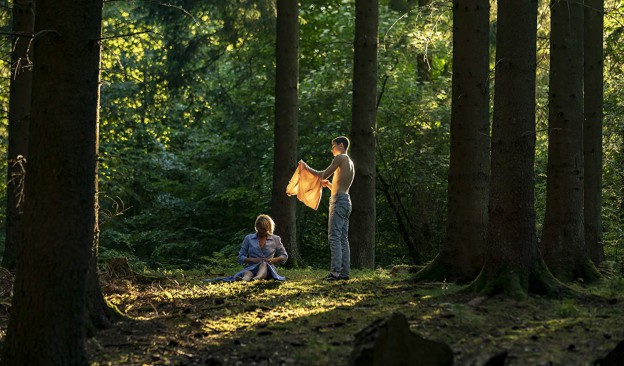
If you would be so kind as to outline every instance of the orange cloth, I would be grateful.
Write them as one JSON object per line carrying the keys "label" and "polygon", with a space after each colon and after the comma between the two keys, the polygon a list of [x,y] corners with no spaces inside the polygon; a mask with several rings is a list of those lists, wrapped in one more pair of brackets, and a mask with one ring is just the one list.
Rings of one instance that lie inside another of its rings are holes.
{"label": "orange cloth", "polygon": [[301,160],[286,189],[286,195],[291,196],[296,195],[299,200],[312,209],[317,210],[322,196],[322,178],[319,177],[313,174],[303,167],[303,163]]}

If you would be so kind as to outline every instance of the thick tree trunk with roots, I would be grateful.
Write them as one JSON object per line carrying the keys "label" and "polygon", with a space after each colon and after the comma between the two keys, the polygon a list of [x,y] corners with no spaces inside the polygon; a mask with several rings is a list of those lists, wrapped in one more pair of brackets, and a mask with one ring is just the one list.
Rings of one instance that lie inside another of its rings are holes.
{"label": "thick tree trunk with roots", "polygon": [[350,191],[352,202],[352,211],[349,230],[349,240],[351,247],[351,265],[356,268],[374,268],[375,260],[376,206],[376,192],[375,188],[376,172],[376,142],[375,135],[376,131],[377,75],[378,17],[378,0],[356,0],[355,9],[356,13],[355,24],[353,88],[352,121],[350,154],[355,166],[355,178]]}
{"label": "thick tree trunk with roots", "polygon": [[535,221],[534,190],[535,114],[537,0],[498,0],[498,7],[494,112],[492,130],[490,200],[485,264],[478,278],[468,287],[468,291],[476,291],[491,295],[501,293],[523,298],[528,293],[548,293],[558,290],[559,284],[542,263],[537,245]]}
{"label": "thick tree trunk with roots", "polygon": [[441,251],[433,261],[416,275],[416,279],[435,280],[447,280],[465,282],[473,280],[482,268],[488,218],[487,213],[488,188],[490,167],[489,158],[489,0],[454,0],[453,5],[453,68],[451,124],[451,149],[450,158],[446,238]]}
{"label": "thick tree trunk with roots", "polygon": [[602,223],[601,216],[602,194],[602,165],[603,83],[603,34],[604,0],[585,0],[584,17],[584,124],[583,132],[584,158],[584,219],[585,239],[590,259],[598,266],[604,259],[604,252],[602,240]]}
{"label": "thick tree trunk with roots", "polygon": [[297,267],[301,259],[297,242],[296,227],[296,199],[285,194],[286,188],[296,166],[297,160],[298,118],[298,50],[299,40],[298,5],[297,1],[277,0],[276,70],[275,101],[274,150],[273,183],[271,206],[271,214],[276,223],[276,234],[280,235],[290,258],[288,265]]}
{"label": "thick tree trunk with roots", "polygon": [[85,339],[86,281],[96,222],[95,210],[99,76],[100,38],[102,10],[102,0],[70,1],[66,0],[48,1],[37,1],[37,16],[34,32],[40,36],[35,43],[28,173],[26,181],[25,221],[24,239],[18,261],[11,315],[2,354],[2,365],[38,365],[45,364],[86,365]]}
{"label": "thick tree trunk with roots", "polygon": [[32,76],[32,39],[35,17],[34,0],[14,0],[12,14],[12,32],[17,35],[13,41],[13,49],[11,55],[11,72],[9,98],[8,152],[6,232],[5,248],[2,260],[2,267],[11,270],[15,269],[19,247],[22,237],[22,212],[24,196],[24,183],[28,142],[28,130],[30,119]]}
{"label": "thick tree trunk with roots", "polygon": [[584,7],[581,1],[552,1],[551,11],[549,110],[549,130],[546,207],[541,246],[544,259],[550,270],[561,281],[571,281],[579,279],[590,282],[600,277],[588,256],[584,233],[583,130],[583,47]]}

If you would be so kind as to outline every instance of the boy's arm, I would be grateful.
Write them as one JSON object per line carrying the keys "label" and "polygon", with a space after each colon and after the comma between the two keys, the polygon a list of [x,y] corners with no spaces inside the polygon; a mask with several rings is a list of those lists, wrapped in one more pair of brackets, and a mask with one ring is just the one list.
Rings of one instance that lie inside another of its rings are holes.
{"label": "boy's arm", "polygon": [[325,179],[332,175],[338,167],[340,163],[340,162],[337,155],[333,160],[329,167],[327,168],[323,171],[318,171],[313,169],[307,165],[308,164],[304,162],[304,166],[306,170],[307,170],[313,174],[323,179]]}
{"label": "boy's arm", "polygon": [[322,172],[320,171],[318,171],[312,168],[306,163],[302,160],[301,159],[302,166],[303,168],[314,175],[319,176],[320,176]]}

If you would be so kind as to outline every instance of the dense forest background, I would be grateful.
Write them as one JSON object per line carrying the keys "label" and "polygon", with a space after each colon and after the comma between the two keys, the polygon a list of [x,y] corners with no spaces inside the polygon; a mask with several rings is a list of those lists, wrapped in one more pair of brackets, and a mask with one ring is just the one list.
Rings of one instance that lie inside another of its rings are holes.
{"label": "dense forest background", "polygon": [[[275,9],[272,1],[112,1],[104,3],[99,173],[100,199],[100,260],[126,255],[137,268],[203,268],[232,260],[245,234],[251,232],[254,218],[260,213],[269,213],[273,174],[273,134],[275,70]],[[435,257],[444,241],[451,105],[452,39],[450,2],[400,0],[380,1],[378,74],[377,155],[377,195],[376,266],[403,263],[421,264]],[[330,163],[330,142],[333,137],[349,133],[351,122],[354,1],[318,1],[300,3],[299,157],[318,169]],[[603,241],[607,263],[624,263],[624,41],[624,0],[605,1],[603,184]],[[540,1],[538,24],[536,198],[539,237],[545,206],[547,149],[549,42],[549,1]],[[316,212],[297,203],[297,237],[305,266],[326,267],[329,261],[326,239],[328,193]],[[6,60],[12,45],[7,38],[1,44],[4,61],[0,69],[0,150],[6,156],[8,93],[11,63]],[[0,225],[4,225],[7,159],[0,159]],[[493,84],[496,22],[490,24],[491,80]],[[10,32],[10,7],[6,3],[1,12],[2,32]],[[409,256],[402,229],[410,231],[418,256]],[[495,19],[496,5],[493,1],[491,19]],[[4,230],[0,230],[0,247],[3,242]],[[398,221],[408,224],[400,229]]]}

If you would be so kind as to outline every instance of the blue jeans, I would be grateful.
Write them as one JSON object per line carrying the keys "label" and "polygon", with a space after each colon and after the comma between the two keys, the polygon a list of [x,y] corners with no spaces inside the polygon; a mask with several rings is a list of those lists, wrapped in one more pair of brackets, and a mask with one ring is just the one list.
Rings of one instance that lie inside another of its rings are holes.
{"label": "blue jeans", "polygon": [[350,249],[348,240],[349,218],[352,208],[350,197],[347,193],[339,193],[331,196],[329,204],[328,234],[328,238],[331,254],[331,261],[330,272],[344,276],[348,276],[350,272]]}

